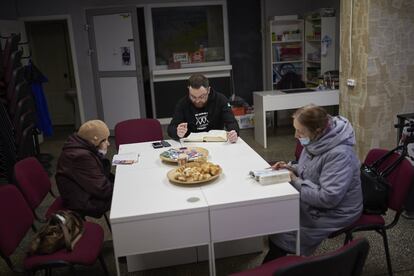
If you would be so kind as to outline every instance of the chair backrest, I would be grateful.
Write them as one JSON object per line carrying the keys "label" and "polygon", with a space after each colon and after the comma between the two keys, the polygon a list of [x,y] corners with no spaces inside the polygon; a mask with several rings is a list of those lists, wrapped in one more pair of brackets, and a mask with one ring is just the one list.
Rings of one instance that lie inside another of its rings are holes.
{"label": "chair backrest", "polygon": [[11,255],[19,245],[22,240],[32,225],[34,218],[33,214],[19,190],[13,185],[1,185],[0,190],[0,255],[7,257]]}
{"label": "chair backrest", "polygon": [[295,139],[296,141],[295,154],[294,152],[295,156],[297,162],[298,161],[300,157],[301,153],[303,149],[303,147],[300,143],[298,139]]}
{"label": "chair backrest", "polygon": [[308,275],[329,276],[333,275],[340,276],[356,276],[361,274],[369,249],[369,242],[365,239],[356,239],[344,246],[333,252],[318,256],[306,258],[304,258],[296,263],[288,265],[277,270],[273,275],[278,276],[291,276]]}
{"label": "chair backrest", "polygon": [[[397,167],[393,169],[389,175],[386,178],[391,186],[389,199],[388,204],[388,208],[398,212],[401,212],[407,196],[409,192],[411,186],[414,180],[414,168],[410,162],[405,158]],[[370,165],[384,155],[390,151],[383,149],[371,149],[368,153],[364,162],[364,164]],[[379,167],[379,171],[383,170],[395,161],[397,160],[400,155],[395,153],[384,161]]]}
{"label": "chair backrest", "polygon": [[51,189],[51,183],[47,173],[37,159],[33,157],[28,157],[19,161],[15,164],[14,171],[17,184],[28,203],[29,207],[33,210],[37,208],[46,196]]}
{"label": "chair backrest", "polygon": [[163,139],[162,129],[161,125],[159,121],[155,119],[132,119],[117,123],[115,127],[115,142],[117,150],[121,144],[135,143],[152,141],[161,140]]}

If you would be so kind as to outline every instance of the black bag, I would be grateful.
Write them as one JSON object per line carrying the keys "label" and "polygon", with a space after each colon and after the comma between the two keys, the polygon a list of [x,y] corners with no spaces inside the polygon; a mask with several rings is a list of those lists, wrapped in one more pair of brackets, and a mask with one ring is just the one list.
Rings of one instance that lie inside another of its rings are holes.
{"label": "black bag", "polygon": [[296,71],[297,70],[293,64],[289,63],[285,63],[280,66],[278,73],[281,77],[279,81],[278,81],[276,85],[276,89],[280,90],[281,89],[305,88],[306,86],[305,82],[302,79],[301,75],[297,74]]}
{"label": "black bag", "polygon": [[361,182],[363,197],[363,212],[366,214],[385,214],[388,208],[388,201],[391,187],[389,183],[386,178],[392,171],[405,157],[405,151],[402,152],[399,158],[382,171],[378,171],[379,166],[394,153],[399,151],[402,148],[399,146],[386,154],[377,160],[371,165],[367,165],[363,164],[360,169],[361,177]]}

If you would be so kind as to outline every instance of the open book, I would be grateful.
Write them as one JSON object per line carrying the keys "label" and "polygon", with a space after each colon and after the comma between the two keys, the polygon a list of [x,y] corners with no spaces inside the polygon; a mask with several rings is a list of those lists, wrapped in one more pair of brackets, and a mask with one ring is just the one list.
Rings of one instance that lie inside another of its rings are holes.
{"label": "open book", "polygon": [[261,184],[265,185],[270,184],[276,184],[290,181],[290,171],[286,169],[274,170],[270,168],[269,169],[257,170],[250,171],[249,174],[251,176],[257,181]]}
{"label": "open book", "polygon": [[138,162],[139,154],[135,152],[128,152],[130,153],[115,154],[113,157],[112,161],[112,165],[125,165],[132,164]]}
{"label": "open book", "polygon": [[227,141],[227,132],[224,130],[211,130],[207,132],[190,133],[190,135],[182,140],[185,142],[223,142]]}

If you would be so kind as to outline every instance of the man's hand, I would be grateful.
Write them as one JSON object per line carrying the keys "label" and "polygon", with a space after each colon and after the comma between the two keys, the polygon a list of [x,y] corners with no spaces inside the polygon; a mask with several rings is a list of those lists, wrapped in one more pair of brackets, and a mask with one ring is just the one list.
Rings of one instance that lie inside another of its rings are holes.
{"label": "man's hand", "polygon": [[177,134],[179,138],[183,138],[185,134],[186,134],[188,130],[187,125],[189,124],[185,123],[180,123],[177,127]]}
{"label": "man's hand", "polygon": [[229,142],[231,143],[235,143],[237,141],[238,137],[237,132],[234,130],[230,130],[232,131],[227,132],[227,137]]}

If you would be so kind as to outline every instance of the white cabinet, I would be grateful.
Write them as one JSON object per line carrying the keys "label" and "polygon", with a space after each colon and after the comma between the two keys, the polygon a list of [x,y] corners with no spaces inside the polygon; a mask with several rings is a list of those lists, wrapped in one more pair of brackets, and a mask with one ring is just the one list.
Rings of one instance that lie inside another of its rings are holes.
{"label": "white cabinet", "polygon": [[304,74],[304,23],[303,19],[297,19],[297,16],[293,15],[294,16],[287,16],[275,17],[269,22],[270,38],[270,44],[271,68],[270,72],[271,88],[276,90],[276,85],[286,71],[294,71],[303,78]]}
{"label": "white cabinet", "polygon": [[336,57],[335,33],[336,33],[336,17],[323,17],[311,15],[306,17],[305,22],[305,62],[306,80],[308,86],[317,86],[319,81],[318,78],[327,71],[333,70],[337,70],[338,68],[335,57]]}

